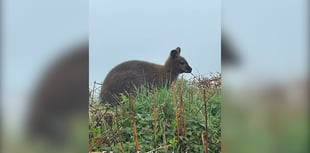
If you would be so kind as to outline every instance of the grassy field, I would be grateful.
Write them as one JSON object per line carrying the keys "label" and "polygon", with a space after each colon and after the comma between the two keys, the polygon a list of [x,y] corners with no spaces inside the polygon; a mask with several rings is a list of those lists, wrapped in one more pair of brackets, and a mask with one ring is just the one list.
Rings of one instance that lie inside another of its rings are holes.
{"label": "grassy field", "polygon": [[206,152],[206,148],[209,153],[217,153],[221,152],[221,77],[219,73],[204,77],[200,76],[187,80],[181,78],[174,84],[169,89],[165,88],[157,88],[150,91],[143,88],[139,89],[137,96],[122,95],[122,104],[116,107],[112,107],[106,104],[98,104],[98,95],[100,91],[100,85],[96,84],[90,89],[89,130],[89,147],[90,151],[105,151],[122,152],[126,153],[139,151],[144,152],[157,152],[161,153],[172,152]]}

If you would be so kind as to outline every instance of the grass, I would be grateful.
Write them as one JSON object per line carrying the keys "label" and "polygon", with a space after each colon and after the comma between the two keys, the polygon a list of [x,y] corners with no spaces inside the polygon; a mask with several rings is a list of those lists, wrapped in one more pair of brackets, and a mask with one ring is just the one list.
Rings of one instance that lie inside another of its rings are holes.
{"label": "grass", "polygon": [[122,95],[122,104],[116,107],[112,107],[107,104],[99,104],[98,95],[100,86],[95,83],[93,89],[90,90],[89,131],[90,135],[89,146],[90,151],[134,152],[138,151],[145,152],[157,151],[158,152],[202,152],[217,153],[221,152],[221,96],[220,85],[221,75],[218,73],[205,77],[199,76],[189,80],[180,79],[168,89],[164,87],[162,88],[155,88],[151,91],[142,87],[138,92],[137,96]]}

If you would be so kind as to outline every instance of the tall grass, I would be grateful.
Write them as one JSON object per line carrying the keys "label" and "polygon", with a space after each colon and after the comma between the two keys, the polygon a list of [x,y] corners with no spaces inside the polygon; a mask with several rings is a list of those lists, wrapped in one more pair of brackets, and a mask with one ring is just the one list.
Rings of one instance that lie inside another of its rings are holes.
{"label": "tall grass", "polygon": [[129,98],[128,95],[122,95],[122,101],[120,106],[112,107],[107,104],[99,104],[97,95],[99,87],[92,87],[90,95],[90,109],[89,114],[90,138],[89,145],[90,151],[134,152],[138,151],[145,152],[156,151],[160,153],[171,152],[203,152],[216,153],[221,152],[221,103],[220,78],[220,74],[215,74],[208,77],[199,76],[189,80],[180,79],[175,83],[169,89],[165,87],[149,90],[143,87],[138,91],[137,96]]}

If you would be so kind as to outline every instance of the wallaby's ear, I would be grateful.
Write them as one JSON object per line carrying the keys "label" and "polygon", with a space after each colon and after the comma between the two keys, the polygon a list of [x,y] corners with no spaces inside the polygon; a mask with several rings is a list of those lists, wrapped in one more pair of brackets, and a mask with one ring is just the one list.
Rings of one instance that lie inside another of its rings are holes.
{"label": "wallaby's ear", "polygon": [[178,46],[175,50],[180,54],[181,50],[180,46],[179,48]]}
{"label": "wallaby's ear", "polygon": [[175,57],[179,56],[181,51],[180,47],[177,47],[177,48],[171,51],[170,55],[171,57]]}

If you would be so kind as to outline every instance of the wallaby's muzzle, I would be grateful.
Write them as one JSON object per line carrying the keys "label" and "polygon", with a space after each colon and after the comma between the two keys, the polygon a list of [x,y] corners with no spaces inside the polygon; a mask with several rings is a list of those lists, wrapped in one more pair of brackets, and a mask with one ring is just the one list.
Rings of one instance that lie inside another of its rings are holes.
{"label": "wallaby's muzzle", "polygon": [[192,72],[192,68],[189,66],[188,66],[185,72],[186,73],[191,73]]}

